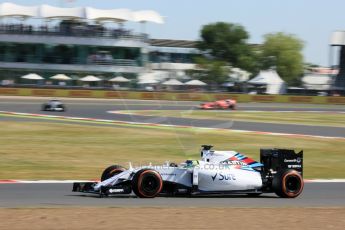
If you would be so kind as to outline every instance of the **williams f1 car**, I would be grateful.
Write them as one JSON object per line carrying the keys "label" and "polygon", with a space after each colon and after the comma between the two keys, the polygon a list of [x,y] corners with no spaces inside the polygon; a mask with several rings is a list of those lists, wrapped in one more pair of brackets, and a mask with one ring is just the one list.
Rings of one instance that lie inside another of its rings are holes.
{"label": "williams f1 car", "polygon": [[233,99],[228,99],[224,100],[220,100],[213,102],[209,102],[201,103],[199,107],[201,109],[228,109],[235,110],[237,106],[237,101]]}
{"label": "williams f1 car", "polygon": [[257,196],[263,193],[274,193],[283,198],[294,198],[300,195],[303,189],[304,184],[303,177],[303,150],[297,153],[293,150],[285,149],[260,149],[260,163],[235,151],[214,151],[210,145],[202,145],[201,160],[189,160],[178,165],[173,163],[155,166],[150,165],[138,167],[132,167],[130,163],[129,169],[116,165],[110,166],[103,171],[100,182],[75,182],[73,185],[73,192],[94,193],[102,197],[117,194],[131,194],[133,191],[136,196],[143,198],[152,198],[158,196],[189,196],[201,194],[246,194],[250,196]]}
{"label": "williams f1 car", "polygon": [[48,102],[43,104],[42,107],[42,111],[57,111],[62,112],[66,111],[66,108],[64,104],[59,100],[54,99],[49,101]]}

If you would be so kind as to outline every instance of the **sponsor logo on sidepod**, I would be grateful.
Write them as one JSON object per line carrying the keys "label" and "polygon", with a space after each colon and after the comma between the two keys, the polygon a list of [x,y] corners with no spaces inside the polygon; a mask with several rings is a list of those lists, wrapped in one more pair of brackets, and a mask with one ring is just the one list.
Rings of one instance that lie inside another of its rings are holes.
{"label": "sponsor logo on sidepod", "polygon": [[300,163],[301,162],[301,158],[297,157],[299,158],[293,159],[284,159],[284,162],[287,163],[291,163],[295,162]]}
{"label": "sponsor logo on sidepod", "polygon": [[220,163],[225,163],[231,165],[236,165],[247,166],[247,164],[243,162],[234,160],[225,160]]}
{"label": "sponsor logo on sidepod", "polygon": [[227,174],[217,173],[213,176],[211,176],[211,177],[214,182],[218,175],[218,180],[221,181],[225,180],[226,181],[232,180],[236,180],[236,178],[234,174]]}

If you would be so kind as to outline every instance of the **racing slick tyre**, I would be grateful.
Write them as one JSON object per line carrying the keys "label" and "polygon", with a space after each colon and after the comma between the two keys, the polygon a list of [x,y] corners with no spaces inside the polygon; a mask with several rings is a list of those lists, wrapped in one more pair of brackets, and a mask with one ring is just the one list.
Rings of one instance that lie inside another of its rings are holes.
{"label": "racing slick tyre", "polygon": [[112,177],[126,170],[124,167],[117,165],[112,165],[108,167],[103,171],[103,172],[101,176],[101,181],[103,181]]}
{"label": "racing slick tyre", "polygon": [[231,110],[236,110],[236,106],[234,105],[230,105],[229,108]]}
{"label": "racing slick tyre", "polygon": [[48,111],[49,107],[50,106],[45,104],[43,105],[42,106],[41,110],[44,111]]}
{"label": "racing slick tyre", "polygon": [[163,185],[163,181],[160,174],[156,171],[152,169],[140,169],[134,176],[132,180],[132,189],[133,191],[138,197],[143,198],[152,198],[156,196],[161,192]]}
{"label": "racing slick tyre", "polygon": [[66,112],[66,107],[63,105],[61,105],[60,108],[61,108],[60,112]]}
{"label": "racing slick tyre", "polygon": [[272,182],[272,186],[273,190],[279,197],[286,198],[294,198],[300,195],[302,191],[304,186],[304,182],[302,177],[296,170],[288,169],[290,170],[285,170],[277,173],[274,177]]}

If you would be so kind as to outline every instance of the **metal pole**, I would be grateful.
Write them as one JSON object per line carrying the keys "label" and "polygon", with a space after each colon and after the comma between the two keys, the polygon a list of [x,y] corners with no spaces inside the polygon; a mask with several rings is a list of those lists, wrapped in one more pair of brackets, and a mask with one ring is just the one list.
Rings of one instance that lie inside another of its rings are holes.
{"label": "metal pole", "polygon": [[330,45],[329,52],[329,66],[332,71],[333,69],[333,47],[334,46]]}
{"label": "metal pole", "polygon": [[332,81],[331,85],[332,84],[330,88],[332,90],[334,86],[335,82],[335,77],[334,79],[332,75],[333,69],[333,47],[334,46],[330,45],[329,52],[329,63],[330,71],[329,76],[332,80],[331,83]]}

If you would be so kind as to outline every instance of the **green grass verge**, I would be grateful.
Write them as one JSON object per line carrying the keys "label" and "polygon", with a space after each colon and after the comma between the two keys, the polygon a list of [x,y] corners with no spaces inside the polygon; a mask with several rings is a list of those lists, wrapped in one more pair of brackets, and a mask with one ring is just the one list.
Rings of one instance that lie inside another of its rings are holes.
{"label": "green grass verge", "polygon": [[1,121],[0,125],[1,129],[0,150],[0,179],[89,179],[98,178],[105,167],[114,163],[126,166],[130,160],[135,164],[162,163],[166,160],[177,162],[187,159],[198,158],[201,144],[214,144],[216,149],[231,150],[236,150],[258,160],[260,147],[279,147],[299,149],[305,149],[305,178],[345,178],[345,159],[344,155],[345,141],[336,139],[302,138],[260,135],[239,133],[228,131],[215,131],[195,129],[162,128],[150,127],[119,127],[92,126],[77,124],[67,124],[44,122],[23,122]]}
{"label": "green grass verge", "polygon": [[128,113],[140,115],[155,116],[181,117],[185,118],[208,119],[230,120],[245,121],[262,122],[269,123],[290,124],[311,125],[324,126],[345,127],[345,113],[325,113],[291,112],[255,112],[233,111],[223,110],[225,111],[209,111],[191,110],[187,111],[167,110],[138,110],[134,111],[124,111],[124,113]]}

